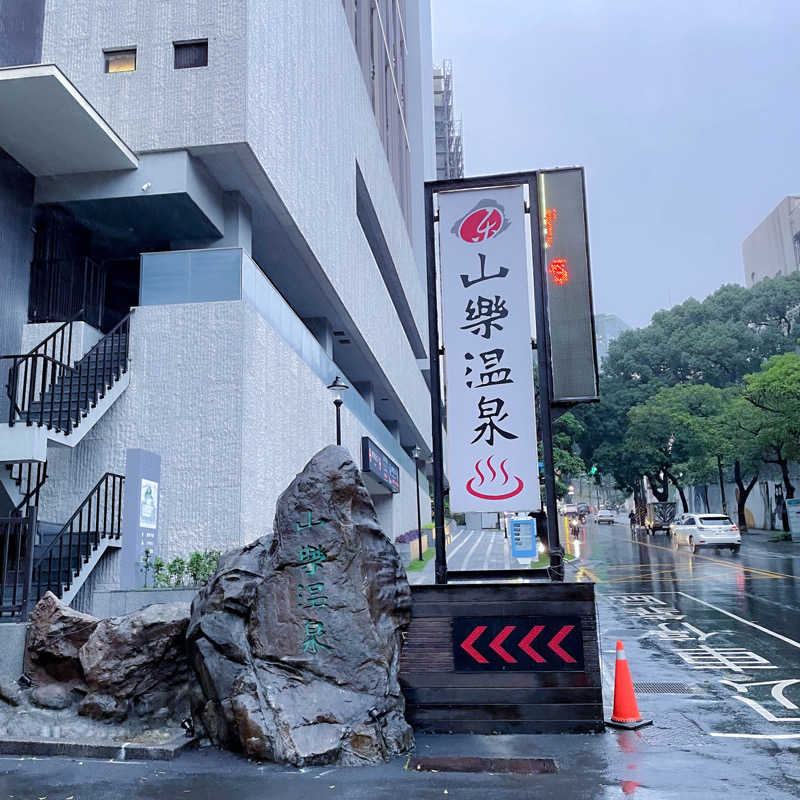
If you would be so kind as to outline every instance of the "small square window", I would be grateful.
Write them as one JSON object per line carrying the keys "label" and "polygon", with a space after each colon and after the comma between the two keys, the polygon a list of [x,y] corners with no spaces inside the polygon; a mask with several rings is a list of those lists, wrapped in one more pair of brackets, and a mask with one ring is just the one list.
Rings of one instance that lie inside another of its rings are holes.
{"label": "small square window", "polygon": [[135,48],[120,50],[104,51],[105,65],[105,73],[129,72],[136,70],[136,56],[137,52]]}
{"label": "small square window", "polygon": [[208,40],[178,43],[174,43],[174,68],[178,69],[200,67],[204,67],[208,65]]}

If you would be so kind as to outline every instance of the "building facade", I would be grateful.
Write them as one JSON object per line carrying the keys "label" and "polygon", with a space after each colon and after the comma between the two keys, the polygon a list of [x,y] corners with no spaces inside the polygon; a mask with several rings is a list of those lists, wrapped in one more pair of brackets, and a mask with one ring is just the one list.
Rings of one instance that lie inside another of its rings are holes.
{"label": "building facade", "polygon": [[[430,396],[420,365],[427,356],[422,212],[430,49],[428,0],[323,0],[313,3],[267,0],[147,0],[133,5],[116,0],[38,0],[22,7],[0,34],[0,345],[12,386],[0,409],[1,511],[18,515],[33,504],[55,538],[106,475],[125,476],[127,451],[136,447],[161,457],[158,555],[166,559],[194,551],[238,546],[271,531],[277,497],[315,452],[334,440],[335,415],[329,385],[337,374],[351,387],[342,395],[342,442],[361,466],[385,532],[391,537],[417,526],[413,446],[430,453]],[[361,464],[365,442],[391,464],[391,482]],[[419,476],[423,522],[430,518],[427,480]],[[98,569],[113,579],[115,553],[109,547]]]}
{"label": "building facade", "polygon": [[785,275],[800,269],[800,196],[787,196],[778,205],[756,228],[743,242],[742,250],[745,276],[745,284],[749,287],[766,277]]}
{"label": "building facade", "polygon": [[438,179],[460,178],[464,176],[462,137],[462,120],[455,117],[452,66],[451,62],[446,60],[439,66],[435,66],[433,72],[435,137],[436,151],[436,171]]}

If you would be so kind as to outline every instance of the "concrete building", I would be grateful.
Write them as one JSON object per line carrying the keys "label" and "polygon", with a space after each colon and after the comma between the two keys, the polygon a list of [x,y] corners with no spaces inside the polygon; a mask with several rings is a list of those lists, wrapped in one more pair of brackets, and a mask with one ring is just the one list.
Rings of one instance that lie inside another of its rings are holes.
{"label": "concrete building", "polygon": [[[119,530],[101,517],[118,518],[128,450],[141,449],[160,457],[157,554],[166,559],[245,543],[271,530],[276,498],[315,451],[334,440],[334,407],[328,386],[338,374],[351,388],[343,393],[342,439],[360,466],[388,536],[416,527],[414,446],[430,454],[430,398],[421,366],[427,357],[423,198],[430,99],[429,0],[320,0],[311,4],[285,0],[141,0],[34,0],[12,5],[0,34],[0,353],[19,356],[4,362],[11,388],[0,404],[0,505],[7,541],[26,541],[18,521],[35,506],[39,522],[33,572],[74,600],[92,569],[104,584],[117,581]],[[91,560],[76,579],[37,566],[42,557],[87,532],[84,511],[95,514]],[[423,523],[430,518],[427,480],[420,476]]]}
{"label": "concrete building", "polygon": [[445,60],[441,66],[436,66],[433,71],[435,135],[436,153],[436,171],[437,179],[461,178],[464,174],[462,137],[462,120],[455,118],[452,67],[451,61]]}
{"label": "concrete building", "polygon": [[800,269],[800,196],[787,196],[778,205],[756,228],[743,242],[742,251],[746,286],[750,286],[766,277],[773,277],[786,274]]}
{"label": "concrete building", "polygon": [[615,314],[595,314],[594,319],[598,361],[602,367],[602,360],[607,357],[610,344],[623,332],[630,329],[629,325]]}

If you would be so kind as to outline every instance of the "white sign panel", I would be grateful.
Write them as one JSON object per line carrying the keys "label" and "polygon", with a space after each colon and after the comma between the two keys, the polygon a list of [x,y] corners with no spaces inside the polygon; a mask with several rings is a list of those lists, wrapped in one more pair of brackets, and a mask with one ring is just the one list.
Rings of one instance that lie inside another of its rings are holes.
{"label": "white sign panel", "polygon": [[527,256],[523,188],[517,187],[439,193],[440,264],[443,302],[442,316],[447,394],[448,473],[450,485],[450,508],[459,511],[524,511],[540,508],[536,423],[534,401]]}
{"label": "white sign panel", "polygon": [[141,528],[153,529],[157,529],[158,507],[158,483],[154,481],[146,479],[141,479],[140,500],[139,514],[140,518],[139,524]]}

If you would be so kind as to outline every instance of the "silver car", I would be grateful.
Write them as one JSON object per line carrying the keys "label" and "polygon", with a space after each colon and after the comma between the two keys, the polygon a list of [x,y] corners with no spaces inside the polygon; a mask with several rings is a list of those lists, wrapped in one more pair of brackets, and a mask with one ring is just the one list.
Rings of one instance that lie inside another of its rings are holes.
{"label": "silver car", "polygon": [[693,553],[702,548],[714,548],[718,550],[723,547],[728,548],[734,553],[739,553],[741,542],[741,535],[739,529],[728,516],[716,514],[685,514],[670,525],[673,541],[673,547],[677,550],[681,544],[686,544]]}

